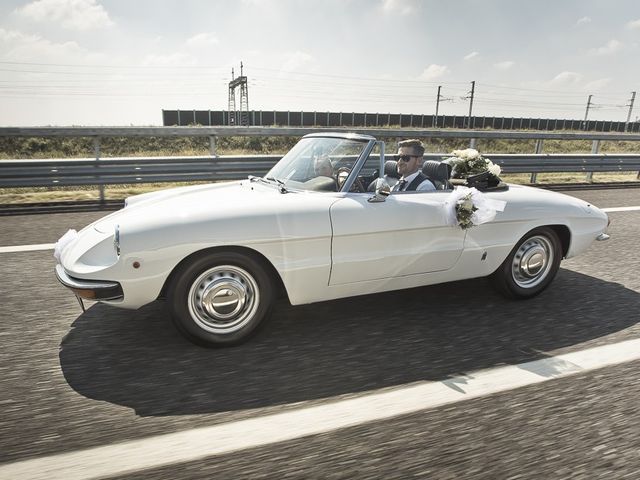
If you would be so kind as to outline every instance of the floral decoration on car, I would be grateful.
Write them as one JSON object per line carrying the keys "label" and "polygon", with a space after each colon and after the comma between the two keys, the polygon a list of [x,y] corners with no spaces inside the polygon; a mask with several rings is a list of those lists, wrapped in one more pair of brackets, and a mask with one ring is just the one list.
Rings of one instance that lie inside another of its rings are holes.
{"label": "floral decoration on car", "polygon": [[501,170],[500,166],[495,164],[489,159],[484,157],[475,149],[468,148],[463,150],[455,150],[451,152],[452,156],[446,159],[453,168],[452,175],[453,178],[466,178],[470,176],[486,172],[487,171],[496,177],[499,177]]}
{"label": "floral decoration on car", "polygon": [[505,210],[506,202],[489,198],[484,194],[476,189],[463,186],[458,186],[449,195],[445,202],[446,220],[449,225],[454,226],[458,226],[464,230],[474,226],[489,222],[495,219],[497,212],[501,212]]}
{"label": "floral decoration on car", "polygon": [[497,187],[500,183],[501,166],[495,164],[489,159],[484,157],[475,149],[468,148],[463,150],[455,150],[451,152],[451,156],[443,160],[452,167],[451,179],[464,179],[467,186],[481,188]]}

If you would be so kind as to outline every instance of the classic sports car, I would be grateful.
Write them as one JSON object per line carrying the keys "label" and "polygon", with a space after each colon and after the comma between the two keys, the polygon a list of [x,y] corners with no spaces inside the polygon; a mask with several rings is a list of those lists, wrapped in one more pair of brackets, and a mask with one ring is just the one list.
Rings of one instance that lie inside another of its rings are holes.
{"label": "classic sports car", "polygon": [[582,253],[597,239],[607,239],[608,215],[586,202],[557,193],[523,186],[502,184],[482,191],[481,196],[506,206],[493,220],[465,229],[447,222],[451,195],[458,189],[449,182],[450,169],[445,162],[427,161],[422,169],[438,189],[427,192],[394,192],[390,187],[397,177],[394,160],[385,160],[384,143],[366,135],[326,133],[307,135],[264,176],[240,181],[169,189],[127,198],[124,208],[61,240],[58,245],[56,272],[59,281],[80,297],[134,310],[159,298],[165,299],[178,330],[194,343],[210,346],[226,346],[244,341],[268,315],[275,296],[283,292],[294,305],[479,277],[490,276],[500,292],[511,298],[529,298],[545,290],[557,273],[561,259]]}

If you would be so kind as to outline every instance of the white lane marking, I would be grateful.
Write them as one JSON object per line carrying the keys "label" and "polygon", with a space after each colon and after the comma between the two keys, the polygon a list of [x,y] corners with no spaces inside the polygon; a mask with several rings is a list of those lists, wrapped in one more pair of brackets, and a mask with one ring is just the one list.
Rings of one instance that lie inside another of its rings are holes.
{"label": "white lane marking", "polygon": [[635,211],[640,210],[640,206],[630,206],[628,207],[620,207],[602,208],[601,210],[605,212],[606,213],[612,212],[616,212]]}
{"label": "white lane marking", "polygon": [[53,250],[56,244],[33,244],[35,245],[30,245],[8,246],[0,247],[0,253],[10,253],[30,251],[36,251]]}
{"label": "white lane marking", "polygon": [[604,367],[640,360],[640,338],[542,359],[521,364],[479,371],[438,382],[420,382],[392,390],[379,391],[357,398],[234,422],[173,433],[120,443],[0,465],[0,478],[83,480],[115,476],[173,464],[193,461],[213,456],[322,433],[370,422],[383,420],[432,408],[569,376]]}

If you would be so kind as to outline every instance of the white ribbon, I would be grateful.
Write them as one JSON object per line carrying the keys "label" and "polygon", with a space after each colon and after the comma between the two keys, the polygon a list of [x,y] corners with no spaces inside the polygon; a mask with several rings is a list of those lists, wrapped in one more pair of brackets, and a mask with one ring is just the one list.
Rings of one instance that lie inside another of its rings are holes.
{"label": "white ribbon", "polygon": [[56,243],[54,249],[54,258],[60,263],[62,254],[66,247],[68,246],[76,240],[78,236],[78,232],[73,229],[69,229]]}
{"label": "white ribbon", "polygon": [[444,204],[445,212],[445,220],[448,225],[455,226],[459,225],[456,213],[456,206],[458,201],[471,193],[471,200],[473,204],[477,209],[472,215],[471,220],[474,225],[478,225],[489,222],[495,219],[497,212],[501,212],[505,210],[506,202],[489,198],[473,187],[458,186],[449,194]]}

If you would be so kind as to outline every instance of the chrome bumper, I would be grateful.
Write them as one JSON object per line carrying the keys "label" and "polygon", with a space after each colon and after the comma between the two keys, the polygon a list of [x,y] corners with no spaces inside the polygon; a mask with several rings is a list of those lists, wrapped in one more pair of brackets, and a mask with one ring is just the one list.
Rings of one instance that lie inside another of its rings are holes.
{"label": "chrome bumper", "polygon": [[73,291],[76,296],[86,299],[93,300],[122,300],[124,297],[121,285],[117,282],[88,280],[77,279],[69,276],[61,265],[57,264],[55,268],[56,277],[61,284]]}

